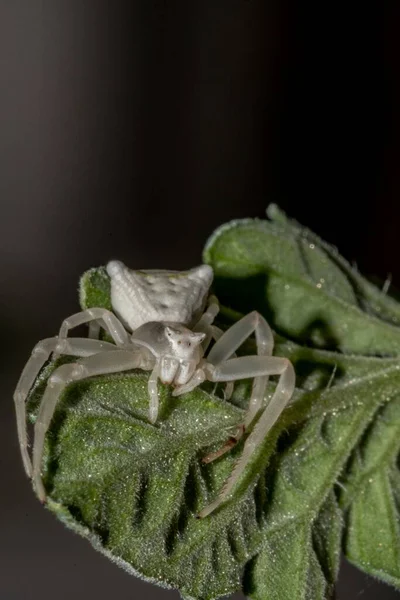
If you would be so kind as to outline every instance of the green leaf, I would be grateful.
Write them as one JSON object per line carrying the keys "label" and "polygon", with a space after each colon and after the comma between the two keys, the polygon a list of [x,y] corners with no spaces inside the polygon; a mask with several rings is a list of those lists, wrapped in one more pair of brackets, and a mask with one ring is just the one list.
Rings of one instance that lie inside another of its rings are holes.
{"label": "green leaf", "polygon": [[254,600],[280,600],[284,598],[296,598],[296,600],[324,600],[332,595],[338,572],[341,546],[342,522],[342,516],[333,492],[331,492],[315,522],[305,519],[291,523],[269,536],[265,546],[249,566],[246,583],[248,597]]}
{"label": "green leaf", "polygon": [[349,472],[343,480],[343,491],[341,501],[343,508],[348,509],[348,526],[345,547],[346,555],[349,560],[368,573],[378,577],[400,588],[400,474],[398,463],[400,448],[400,396],[382,408],[366,433],[353,455]]}
{"label": "green leaf", "polygon": [[[398,531],[391,526],[392,546],[386,567],[363,538],[363,516],[375,513],[385,486],[390,485],[391,510],[400,500],[400,483],[395,466],[399,436],[392,427],[400,382],[398,357],[379,357],[383,354],[397,355],[400,331],[394,323],[395,309],[361,278],[357,288],[347,266],[321,242],[309,241],[279,212],[276,223],[245,221],[220,229],[209,243],[204,255],[216,271],[216,289],[227,305],[237,310],[260,309],[286,337],[309,341],[309,348],[277,335],[274,354],[290,358],[296,370],[296,389],[293,400],[248,463],[229,500],[219,510],[202,520],[196,519],[197,512],[215,498],[243,449],[243,442],[219,460],[205,466],[200,458],[223,444],[242,421],[249,397],[251,381],[238,382],[230,403],[208,383],[183,397],[173,398],[169,387],[161,386],[160,416],[155,426],[148,423],[148,373],[139,370],[87,379],[66,387],[48,431],[43,465],[44,483],[49,496],[48,506],[66,525],[89,540],[93,546],[129,572],[162,586],[177,588],[185,599],[213,600],[242,589],[254,600],[319,599],[330,598],[337,575],[343,528],[342,509],[348,512],[353,533],[345,532],[349,557],[365,569],[365,562],[376,567],[372,572],[394,583],[400,579],[400,569],[396,563]],[[104,267],[89,270],[81,279],[81,307],[101,306],[111,309],[109,279]],[[49,363],[42,371],[29,398],[28,409],[33,421],[48,378],[58,363]],[[378,481],[369,503],[362,492],[372,468]],[[335,495],[339,478],[346,491],[339,510]],[[393,514],[382,514],[382,529],[393,525]],[[315,348],[310,345],[349,350],[356,355]],[[248,341],[241,352],[255,353],[254,342]],[[373,432],[386,421],[390,430]],[[274,392],[276,381],[269,382],[268,397]],[[312,283],[324,279],[321,289]],[[372,309],[374,292],[378,299]],[[376,309],[380,300],[382,315]]]}
{"label": "green leaf", "polygon": [[340,255],[337,249],[325,242],[310,230],[302,226],[295,221],[288,219],[284,212],[279,209],[276,205],[272,204],[267,208],[267,215],[274,223],[278,227],[280,226],[295,235],[299,235],[306,241],[317,246],[319,255],[323,258],[325,252],[329,260],[338,267],[343,274],[347,277],[353,288],[358,301],[363,310],[389,322],[396,325],[400,325],[400,305],[398,301],[387,293],[387,284],[391,282],[388,280],[382,288],[378,288],[362,276],[354,266],[353,267]]}
{"label": "green leaf", "polygon": [[251,568],[253,580],[247,593],[249,598],[256,600],[279,600],[283,598],[295,598],[299,600],[319,600],[325,598],[325,581],[312,545],[310,524],[306,522],[297,522],[270,536],[265,547],[256,558]]}
{"label": "green leaf", "polygon": [[[67,525],[83,535],[120,565],[151,581],[178,588],[187,596],[204,600],[217,598],[241,588],[242,577],[248,561],[256,556],[270,539],[295,523],[304,525],[315,520],[350,453],[378,406],[397,390],[400,377],[396,365],[387,360],[338,357],[344,383],[334,382],[321,399],[321,390],[297,391],[297,401],[284,414],[272,432],[255,454],[230,501],[212,516],[200,521],[195,516],[200,508],[213,498],[230,472],[241,447],[217,463],[201,466],[200,457],[223,442],[229,435],[229,428],[240,423],[241,410],[200,390],[176,399],[171,397],[167,388],[163,389],[160,422],[155,426],[147,424],[147,374],[136,372],[99,377],[73,384],[67,388],[52,423],[45,462],[45,484],[51,498],[49,506]],[[278,435],[284,442],[289,430],[293,437],[286,441],[287,449],[279,455],[273,455]],[[44,379],[36,387],[31,400],[34,406],[43,392]],[[346,372],[353,369],[364,374],[349,381]],[[311,412],[315,416],[300,426]],[[321,353],[325,361],[332,354]]]}
{"label": "green leaf", "polygon": [[332,490],[324,504],[313,526],[312,536],[315,552],[325,579],[326,595],[330,597],[333,593],[339,570],[343,527],[343,518],[334,491]]}
{"label": "green leaf", "polygon": [[400,309],[397,303],[364,279],[342,259],[334,249],[309,232],[290,222],[273,206],[269,213],[276,222],[249,219],[236,221],[223,225],[209,239],[204,252],[204,261],[213,266],[215,273],[215,291],[222,303],[231,308],[244,313],[254,309],[259,310],[279,333],[303,343],[312,344],[317,347],[366,354],[398,354],[400,350],[400,328],[395,325],[400,320]]}

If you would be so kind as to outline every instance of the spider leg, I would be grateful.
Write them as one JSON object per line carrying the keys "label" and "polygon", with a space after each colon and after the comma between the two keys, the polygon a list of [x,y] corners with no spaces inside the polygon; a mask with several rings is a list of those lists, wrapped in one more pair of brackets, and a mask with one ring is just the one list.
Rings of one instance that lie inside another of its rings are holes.
{"label": "spider leg", "polygon": [[[234,389],[234,383],[232,382],[227,382],[225,387],[224,394],[224,399],[228,401],[231,397]],[[218,341],[224,333],[223,330],[214,325],[212,327],[212,336],[214,340]],[[230,357],[236,357],[236,353],[234,351]],[[217,387],[217,382],[216,385]]]}
{"label": "spider leg", "polygon": [[157,384],[160,371],[160,362],[161,361],[157,360],[149,378],[148,383],[148,390],[150,399],[149,404],[149,419],[150,423],[154,424],[157,420],[159,408],[159,398]]}
{"label": "spider leg", "polygon": [[128,334],[119,319],[109,310],[102,308],[91,308],[72,315],[63,321],[59,333],[59,339],[66,339],[68,335],[69,330],[83,324],[93,322],[97,323],[89,328],[89,333],[90,337],[99,335],[98,326],[103,327],[112,338],[115,344],[120,347],[126,347],[128,343]]}
{"label": "spider leg", "polygon": [[244,425],[242,425],[236,429],[236,431],[221,448],[214,452],[210,453],[202,458],[202,462],[206,464],[210,463],[219,458],[228,452],[236,445],[243,435],[245,431]]}
{"label": "spider leg", "polygon": [[204,325],[211,325],[213,322],[219,311],[219,304],[218,300],[216,296],[210,295],[208,302],[208,306],[206,310],[194,326],[192,331],[204,331]]}
{"label": "spider leg", "polygon": [[[236,356],[234,352],[249,336],[255,333],[257,350],[258,356],[271,356],[272,354],[274,341],[272,332],[266,320],[257,312],[253,311],[241,319],[224,333],[220,330],[219,338],[207,357],[207,361],[214,365],[218,365],[224,360]],[[230,450],[241,438],[251,424],[261,408],[268,382],[268,375],[263,376],[258,376],[254,378],[251,395],[248,408],[244,419],[244,423],[221,449],[204,457],[203,462],[208,463],[218,458]],[[227,383],[227,391],[231,394],[233,390],[233,382]]]}
{"label": "spider leg", "polygon": [[176,387],[171,395],[175,397],[183,394],[188,393],[197,387],[205,381],[206,377],[203,368],[199,367],[194,373],[190,379],[187,383]]}
{"label": "spider leg", "polygon": [[243,451],[230,476],[217,496],[216,500],[202,510],[199,515],[200,519],[207,516],[222,504],[227,498],[248,464],[250,457],[265,437],[278,418],[293,394],[295,386],[295,373],[292,365],[288,359],[269,356],[247,356],[229,360],[213,368],[207,367],[206,374],[211,381],[226,381],[251,377],[267,377],[271,375],[280,375],[279,382],[271,399],[245,443]]}
{"label": "spider leg", "polygon": [[100,319],[99,320],[95,320],[88,323],[88,337],[91,339],[99,339],[100,335],[100,332],[101,328],[106,329],[106,328],[105,324],[101,324]]}
{"label": "spider leg", "polygon": [[206,351],[210,343],[213,338],[213,329],[212,324],[219,311],[219,304],[217,298],[214,296],[210,296],[208,305],[207,310],[203,314],[199,320],[194,326],[193,329],[194,332],[204,332],[206,336],[202,343],[203,351]]}
{"label": "spider leg", "polygon": [[44,503],[46,495],[41,476],[41,466],[44,446],[45,436],[53,416],[57,402],[67,385],[73,382],[93,376],[129,370],[140,366],[140,353],[117,349],[112,352],[105,351],[82,359],[75,363],[62,365],[50,376],[38,413],[34,429],[33,462],[33,483],[40,500]]}
{"label": "spider leg", "polygon": [[95,340],[90,340],[83,338],[77,338],[66,340],[60,340],[57,336],[40,341],[34,348],[24,368],[20,377],[14,393],[14,398],[16,413],[18,438],[25,471],[28,477],[31,477],[32,471],[31,461],[28,452],[28,442],[26,420],[26,409],[25,402],[31,388],[40,371],[48,359],[51,353],[57,349],[61,353],[79,357],[88,356],[103,350],[111,350],[117,348],[112,344]]}

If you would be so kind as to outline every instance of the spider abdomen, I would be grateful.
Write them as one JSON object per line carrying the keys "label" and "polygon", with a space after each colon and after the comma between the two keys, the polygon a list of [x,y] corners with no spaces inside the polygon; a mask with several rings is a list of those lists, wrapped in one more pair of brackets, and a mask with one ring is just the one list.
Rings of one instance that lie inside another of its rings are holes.
{"label": "spider abdomen", "polygon": [[131,270],[120,261],[112,260],[107,265],[107,271],[111,281],[111,299],[114,310],[121,320],[132,332],[145,323],[154,321],[175,322],[183,323],[189,326],[198,319],[204,308],[213,278],[212,268],[207,265],[202,265],[185,272],[180,272],[157,270]]}

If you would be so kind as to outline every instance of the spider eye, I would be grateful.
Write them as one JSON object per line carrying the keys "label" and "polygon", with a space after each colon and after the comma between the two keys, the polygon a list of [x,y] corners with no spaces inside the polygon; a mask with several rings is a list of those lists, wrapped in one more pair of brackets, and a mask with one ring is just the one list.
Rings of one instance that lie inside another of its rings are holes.
{"label": "spider eye", "polygon": [[187,342],[187,345],[190,346],[191,346],[191,342]]}
{"label": "spider eye", "polygon": [[178,344],[182,344],[182,341],[180,340],[178,340]]}

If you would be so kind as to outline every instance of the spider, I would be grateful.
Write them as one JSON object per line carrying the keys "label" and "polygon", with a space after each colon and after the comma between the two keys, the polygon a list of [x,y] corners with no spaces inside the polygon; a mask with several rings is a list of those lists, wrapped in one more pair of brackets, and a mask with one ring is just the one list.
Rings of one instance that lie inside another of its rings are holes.
{"label": "spider", "polygon": [[[252,392],[243,424],[223,447],[203,458],[203,462],[211,462],[229,450],[255,422],[257,422],[245,441],[243,451],[232,472],[216,499],[199,513],[198,517],[205,518],[225,501],[244,470],[251,455],[267,434],[292,396],[295,384],[295,373],[289,359],[272,356],[273,334],[265,319],[256,311],[249,313],[224,332],[213,324],[219,309],[217,298],[209,293],[213,278],[213,269],[205,264],[185,272],[154,270],[133,271],[119,261],[113,260],[106,267],[111,283],[111,300],[113,312],[103,308],[92,308],[76,313],[63,321],[58,336],[42,340],[35,347],[21,375],[14,394],[20,450],[26,474],[32,479],[39,499],[45,503],[46,495],[41,476],[41,467],[45,437],[53,416],[57,402],[66,386],[72,382],[93,376],[140,368],[151,372],[148,382],[149,402],[149,421],[154,424],[157,420],[159,403],[157,380],[173,386],[173,397],[191,391],[205,381],[226,383],[225,399],[229,399],[236,379],[253,378]],[[63,354],[76,356],[78,361],[60,366],[49,377],[35,423],[32,462],[28,450],[28,440],[26,424],[26,400],[33,383],[52,353],[54,359]],[[256,340],[257,355],[236,357],[236,351],[253,332]],[[257,417],[262,408],[269,375],[279,375],[279,380],[273,396],[257,421]],[[88,338],[68,338],[69,329],[87,323],[89,327]],[[113,343],[98,339],[101,327],[111,337]],[[214,341],[209,353],[207,347]]]}

